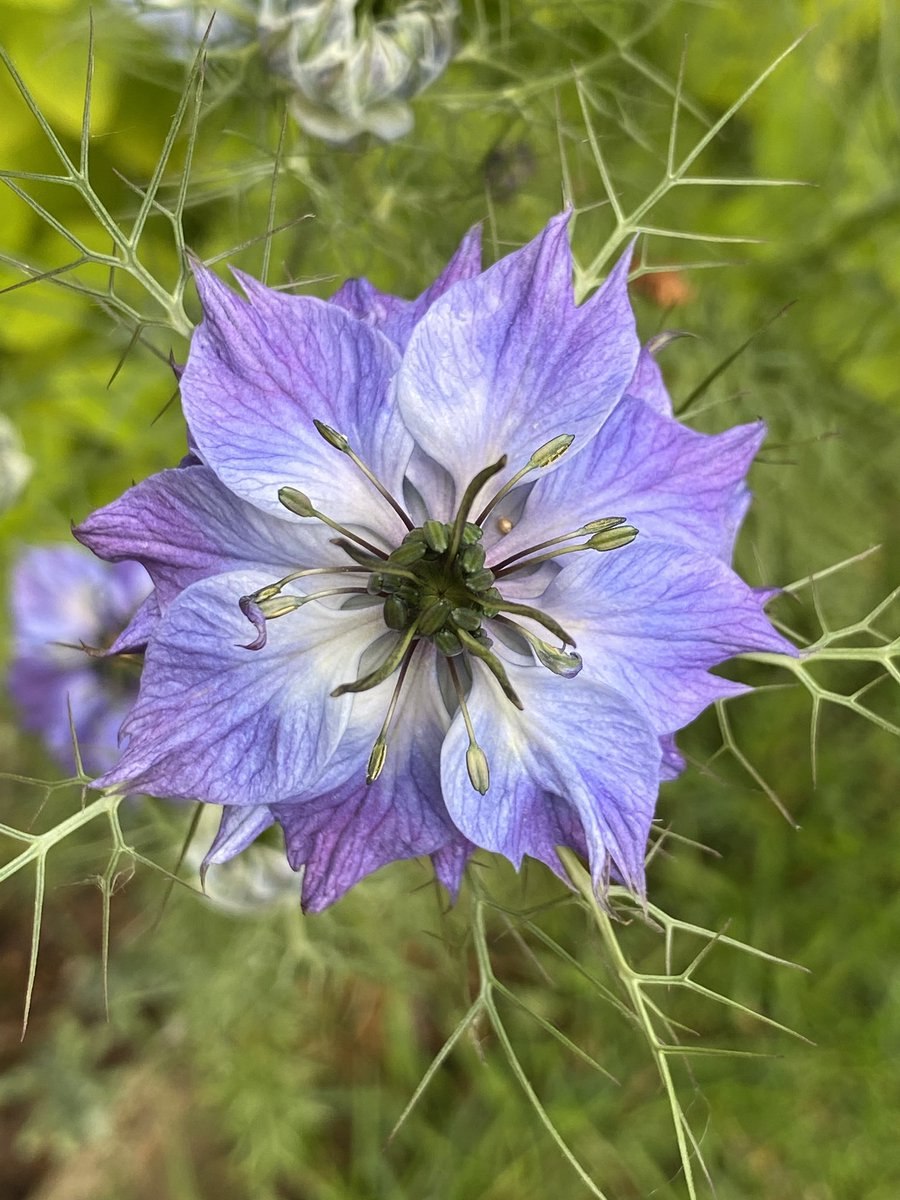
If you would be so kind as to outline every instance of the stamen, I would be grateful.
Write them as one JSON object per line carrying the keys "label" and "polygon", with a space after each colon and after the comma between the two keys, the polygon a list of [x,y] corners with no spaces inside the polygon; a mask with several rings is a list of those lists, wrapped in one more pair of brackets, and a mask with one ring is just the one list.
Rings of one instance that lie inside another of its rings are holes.
{"label": "stamen", "polygon": [[257,636],[251,643],[240,647],[250,650],[261,650],[267,643],[267,621],[283,616],[300,608],[309,602],[337,595],[368,594],[367,589],[358,587],[332,588],[301,596],[279,595],[270,590],[278,585],[270,585],[258,592],[241,598],[239,602],[240,609],[257,631]]}
{"label": "stamen", "polygon": [[483,750],[477,743],[472,723],[466,703],[465,697],[456,667],[452,658],[448,658],[446,661],[458,700],[465,725],[469,743],[466,755],[466,765],[471,784],[482,795],[486,794],[490,786],[490,773],[488,760]]}
{"label": "stamen", "polygon": [[484,644],[471,634],[461,628],[457,627],[456,634],[464,649],[482,661],[495,677],[506,697],[516,708],[523,711],[523,704],[512,686],[502,663]]}
{"label": "stamen", "polygon": [[591,550],[605,552],[621,548],[631,543],[638,535],[638,529],[629,525],[624,525],[603,533],[597,533],[586,542],[576,546],[564,547],[518,563],[501,571],[496,571],[498,577],[506,576],[524,568],[533,566],[542,562],[554,560],[561,555],[586,550]]}
{"label": "stamen", "polygon": [[583,661],[579,653],[556,649],[538,637],[524,626],[503,616],[497,616],[497,622],[513,629],[530,643],[540,663],[555,674],[565,678],[574,678],[583,668]]}
{"label": "stamen", "polygon": [[370,785],[375,782],[381,773],[387,756],[387,731],[394,715],[405,678],[418,644],[416,643],[409,648],[403,661],[387,712],[379,733],[374,744],[368,761],[366,775],[366,784]]}
{"label": "stamen", "polygon": [[626,517],[612,517],[587,523],[575,531],[544,541],[517,552],[495,564],[491,564],[491,569],[496,573],[512,562],[531,554],[555,545],[560,544],[578,537],[593,534],[617,527],[626,521]]}
{"label": "stamen", "polygon": [[492,601],[490,607],[493,611],[485,615],[494,616],[502,612],[530,618],[543,626],[560,639],[564,646],[569,645],[574,649],[576,645],[575,641],[552,617],[540,610],[527,605],[506,602],[502,600]]}
{"label": "stamen", "polygon": [[394,510],[409,530],[414,529],[414,523],[402,507],[366,464],[359,457],[351,447],[348,440],[345,436],[319,420],[314,419],[313,423],[317,431],[330,445],[344,454],[351,460]]}
{"label": "stamen", "polygon": [[[344,538],[330,539],[330,543],[340,548],[363,569],[372,573],[372,575],[401,577],[414,582],[418,582],[418,576],[411,572],[395,565],[388,559],[379,559],[367,554]],[[352,570],[357,568],[346,567],[341,570]]]}
{"label": "stamen", "polygon": [[567,451],[575,439],[573,435],[559,435],[538,448],[532,455],[524,467],[515,474],[495,495],[475,520],[475,524],[481,526],[489,514],[496,506],[516,485],[524,476],[535,470],[543,469],[555,462]]}
{"label": "stamen", "polygon": [[342,526],[313,507],[308,497],[297,489],[286,486],[279,489],[278,496],[280,503],[294,514],[304,518],[316,518],[345,537],[363,547],[380,559],[387,559],[387,553],[358,535]]}
{"label": "stamen", "polygon": [[506,466],[507,459],[504,454],[498,461],[479,472],[469,484],[464,494],[452,529],[447,556],[447,561],[452,563],[455,559],[460,547],[469,511],[476,497],[487,481]]}
{"label": "stamen", "polygon": [[387,679],[400,665],[418,631],[418,618],[407,629],[394,647],[380,665],[367,675],[347,684],[341,684],[330,693],[331,697],[335,698],[348,693],[358,693],[375,687]]}

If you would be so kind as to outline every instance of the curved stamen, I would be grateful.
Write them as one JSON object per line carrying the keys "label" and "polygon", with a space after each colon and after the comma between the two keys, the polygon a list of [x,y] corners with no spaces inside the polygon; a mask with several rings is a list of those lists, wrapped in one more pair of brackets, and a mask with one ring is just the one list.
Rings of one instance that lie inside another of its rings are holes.
{"label": "curved stamen", "polygon": [[590,522],[571,532],[536,544],[515,553],[495,564],[491,564],[490,569],[495,572],[501,571],[512,562],[555,545],[569,541],[581,536],[590,535],[622,525],[626,521],[626,517],[612,517]]}
{"label": "curved stamen", "polygon": [[489,502],[476,519],[475,524],[480,526],[495,507],[516,485],[524,476],[535,470],[546,468],[560,458],[569,448],[575,439],[573,435],[559,435],[538,448],[523,467],[505,484],[500,489]]}
{"label": "curved stamen", "polygon": [[366,549],[380,559],[386,559],[388,556],[386,552],[333,520],[312,506],[311,502],[307,496],[296,488],[285,486],[278,490],[278,501],[291,512],[298,516],[305,518],[316,518],[345,537]]}
{"label": "curved stamen", "polygon": [[414,527],[414,523],[407,513],[377,477],[351,447],[348,440],[345,436],[319,420],[314,419],[313,423],[317,431],[328,444],[347,456],[395,511],[410,532]]}
{"label": "curved stamen", "polygon": [[580,672],[583,666],[581,655],[576,652],[555,649],[521,624],[501,615],[493,618],[499,623],[513,630],[528,641],[540,663],[555,674],[565,678],[572,678]]}
{"label": "curved stamen", "polygon": [[472,504],[480,491],[490,478],[504,468],[507,462],[507,458],[504,454],[499,460],[480,471],[472,480],[463,495],[450,537],[446,560],[452,563],[455,559],[461,544],[463,533]]}
{"label": "curved stamen", "polygon": [[239,602],[240,609],[257,631],[257,636],[251,643],[240,647],[250,650],[261,650],[267,643],[267,621],[283,616],[300,608],[309,602],[337,595],[361,594],[368,595],[368,589],[359,587],[333,588],[301,596],[285,595],[270,592],[268,588],[263,588],[257,593],[242,597]]}
{"label": "curved stamen", "polygon": [[622,525],[617,528],[593,535],[588,541],[577,546],[563,547],[517,563],[512,566],[495,572],[498,578],[507,576],[525,568],[556,559],[565,554],[587,550],[591,550],[604,552],[621,548],[631,543],[638,535],[638,529],[629,525]]}
{"label": "curved stamen", "polygon": [[456,694],[465,725],[469,743],[466,755],[467,773],[474,789],[481,794],[486,794],[490,786],[490,773],[488,760],[483,750],[477,743],[473,726],[467,707],[465,696],[454,660],[449,657],[446,662]]}
{"label": "curved stamen", "polygon": [[394,647],[380,665],[367,675],[347,684],[341,684],[329,694],[335,698],[348,693],[358,693],[375,687],[387,679],[400,665],[418,631],[418,618],[409,627],[403,634]]}
{"label": "curved stamen", "polygon": [[534,607],[499,600],[491,602],[489,616],[495,616],[499,613],[509,613],[529,618],[542,625],[562,641],[564,646],[568,645],[575,648],[577,642],[550,615]]}
{"label": "curved stamen", "polygon": [[366,773],[366,784],[370,785],[375,782],[381,773],[386,759],[388,746],[387,741],[387,731],[395,712],[402,687],[413,657],[418,647],[418,643],[414,643],[408,649],[400,668],[399,674],[386,715],[369,757]]}
{"label": "curved stamen", "polygon": [[522,710],[524,706],[511,684],[505,669],[499,658],[477,639],[458,625],[455,630],[456,636],[465,650],[485,663],[486,667],[492,672],[507,699],[518,709]]}

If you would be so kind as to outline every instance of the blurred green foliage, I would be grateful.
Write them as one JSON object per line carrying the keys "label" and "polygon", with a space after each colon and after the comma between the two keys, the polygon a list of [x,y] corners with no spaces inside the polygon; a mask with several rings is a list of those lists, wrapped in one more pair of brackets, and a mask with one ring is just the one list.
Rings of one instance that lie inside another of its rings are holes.
{"label": "blurred green foliage", "polygon": [[[411,296],[428,284],[469,224],[485,218],[489,255],[526,241],[567,198],[577,206],[576,257],[587,264],[613,228],[590,131],[623,205],[638,203],[661,179],[682,52],[686,57],[679,153],[684,154],[797,35],[808,36],[698,159],[694,173],[713,179],[802,180],[810,187],[672,187],[648,221],[681,236],[644,237],[642,263],[676,275],[645,274],[636,302],[645,334],[673,327],[696,334],[663,352],[673,394],[680,403],[756,329],[754,341],[689,409],[698,427],[712,429],[763,415],[772,435],[752,478],[757,501],[741,543],[740,568],[756,584],[786,584],[882,542],[883,549],[776,609],[791,628],[817,636],[816,605],[838,628],[861,617],[888,593],[897,574],[900,233],[900,24],[876,0],[798,0],[782,5],[479,0],[465,5],[460,54],[443,79],[416,102],[416,131],[400,143],[325,147],[282,122],[283,103],[248,57],[209,60],[183,225],[192,251],[327,296],[346,275],[367,274],[381,287]],[[463,1037],[394,1141],[385,1140],[428,1065],[472,999],[471,892],[447,915],[419,863],[396,866],[365,882],[327,914],[304,920],[294,909],[236,921],[177,888],[155,929],[165,881],[145,870],[113,899],[109,1024],[102,1005],[100,896],[71,884],[103,870],[107,844],[91,829],[53,863],[31,1033],[14,1057],[32,915],[24,880],[0,894],[4,962],[0,1101],[17,1151],[5,1168],[7,1193],[50,1200],[427,1198],[500,1200],[586,1194],[537,1121],[486,1025]],[[706,1043],[781,1057],[693,1059],[680,1084],[720,1199],[893,1200],[900,1186],[896,1141],[900,908],[894,884],[900,774],[892,738],[844,710],[823,711],[813,789],[806,695],[767,689],[729,709],[736,746],[772,785],[801,828],[792,828],[722,744],[714,713],[681,739],[694,768],[663,792],[660,819],[718,854],[671,842],[651,870],[651,898],[673,914],[805,964],[808,976],[717,947],[704,966],[704,982],[814,1039],[813,1048],[761,1029],[719,1007],[675,998],[679,1016]],[[167,356],[185,357],[185,338],[158,326],[136,330],[59,282],[104,289],[106,273],[88,265],[0,295],[3,402],[36,466],[24,495],[0,520],[4,568],[24,543],[66,539],[69,522],[182,455],[184,435]],[[600,1061],[619,1082],[597,1075],[513,1005],[500,1002],[529,1077],[562,1134],[610,1198],[685,1195],[665,1099],[639,1033],[530,930],[517,938],[495,913],[490,925],[495,971],[528,1006]],[[97,9],[91,160],[95,190],[126,230],[159,157],[185,74],[111,5]],[[78,0],[0,0],[2,41],[66,149],[77,160],[88,36],[88,8]],[[486,857],[478,877],[511,908],[536,910],[536,924],[596,976],[606,968],[583,916],[537,868],[519,878]],[[0,190],[0,288],[23,282],[15,261],[49,272],[77,259],[73,246],[6,187]],[[0,79],[0,168],[45,174],[60,167],[10,79]],[[173,868],[188,814],[150,803],[122,814],[143,853]],[[111,248],[74,187],[34,181],[20,184],[68,230],[101,255]],[[182,271],[168,221],[155,209],[139,246],[144,263],[167,289]],[[2,761],[43,779],[53,771],[5,711],[0,720]],[[3,820],[25,827],[40,793],[3,781]],[[621,932],[633,963],[659,962],[660,945],[637,925]],[[187,142],[178,139],[158,201],[175,205]],[[151,321],[160,319],[153,300],[123,276],[122,295]],[[838,666],[828,676],[850,687],[866,682],[864,668]],[[871,703],[897,721],[896,693],[880,687]],[[42,819],[58,819],[76,801],[54,795]],[[771,685],[775,677],[748,666],[748,680]],[[665,281],[682,302],[666,312]]]}

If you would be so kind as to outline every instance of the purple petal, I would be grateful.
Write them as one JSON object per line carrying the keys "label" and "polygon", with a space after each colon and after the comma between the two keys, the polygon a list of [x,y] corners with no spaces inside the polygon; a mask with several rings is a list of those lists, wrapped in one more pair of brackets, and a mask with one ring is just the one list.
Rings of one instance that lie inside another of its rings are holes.
{"label": "purple petal", "polygon": [[477,665],[467,703],[476,736],[488,758],[492,782],[484,797],[473,788],[466,770],[467,735],[461,716],[457,715],[443,745],[442,772],[444,794],[450,815],[462,833],[475,844],[507,856],[517,868],[525,854],[539,859],[565,878],[555,848],[560,844],[588,854],[595,886],[602,891],[612,868],[633,890],[643,891],[645,847],[659,785],[661,754],[659,740],[639,713],[622,697],[581,676],[566,681],[539,668],[517,669],[513,682],[526,707],[521,713],[506,701],[492,677]]}
{"label": "purple petal", "polygon": [[304,867],[302,907],[308,911],[318,911],[335,901],[364,876],[393,861],[435,853],[459,837],[448,816],[440,791],[440,749],[449,721],[436,684],[433,648],[421,645],[406,676],[388,736],[388,754],[379,777],[369,786],[365,781],[368,758],[387,711],[396,677],[357,697],[343,738],[319,783],[319,794],[312,800],[274,804],[273,811],[283,827],[289,862],[297,869]]}
{"label": "purple petal", "polygon": [[252,567],[260,572],[257,587],[274,580],[303,564],[319,566],[346,560],[328,541],[328,531],[316,521],[303,524],[271,517],[235,495],[204,465],[162,471],[125,492],[119,499],[93,513],[73,532],[100,557],[114,559],[125,557],[140,560],[154,581],[163,610],[189,584],[209,576]]}
{"label": "purple petal", "polygon": [[278,488],[291,485],[307,494],[315,507],[342,523],[359,523],[393,537],[404,530],[395,513],[345,455],[328,445],[316,431],[312,421],[320,420],[347,437],[354,450],[395,496],[413,445],[395,408],[391,384],[399,356],[384,336],[355,320],[335,305],[309,297],[287,296],[241,276],[249,302],[238,297],[208,271],[197,269],[197,283],[204,309],[204,320],[195,333],[181,385],[184,411],[203,460],[233,492],[265,511],[292,520],[278,501]]}
{"label": "purple petal", "polygon": [[218,831],[203,859],[201,867],[201,877],[205,875],[208,868],[213,865],[218,865],[229,861],[250,845],[268,828],[273,824],[275,818],[266,805],[251,808],[227,806],[223,807]]}
{"label": "purple petal", "polygon": [[431,855],[436,880],[448,891],[451,903],[455,903],[458,897],[467,864],[476,847],[466,838],[459,834],[439,850]]}
{"label": "purple petal", "polygon": [[668,337],[662,335],[664,339],[661,344],[658,338],[653,339],[642,347],[634,374],[626,389],[626,395],[643,401],[658,415],[672,417],[672,402],[664,381],[662,372],[654,356],[656,349],[667,343]]}
{"label": "purple petal", "polygon": [[560,620],[575,638],[584,661],[583,675],[628,697],[658,733],[670,733],[688,723],[716,699],[746,691],[744,686],[708,673],[708,669],[736,655],[755,650],[796,655],[795,648],[774,630],[762,609],[757,595],[727,566],[715,558],[684,548],[639,539],[614,553],[574,555],[541,599],[541,606]]}
{"label": "purple petal", "polygon": [[156,591],[154,590],[146,598],[137,610],[132,618],[106,652],[107,657],[123,654],[143,653],[158,624],[161,615]]}
{"label": "purple petal", "polygon": [[447,266],[430,287],[414,300],[408,300],[380,291],[366,279],[350,279],[330,298],[332,303],[342,308],[356,318],[378,330],[399,348],[401,352],[405,349],[414,328],[435,301],[457,282],[474,277],[481,272],[481,226],[477,225],[468,231]]}
{"label": "purple petal", "polygon": [[657,539],[687,546],[730,560],[737,530],[749,496],[744,477],[767,432],[762,422],[739,426],[720,434],[708,435],[693,431],[673,419],[656,414],[643,402],[626,396],[587,449],[571,458],[565,456],[556,472],[539,477],[513,530],[495,545],[495,561],[551,537],[579,529],[586,522],[608,516],[622,516],[638,528],[641,539]]}
{"label": "purple petal", "polygon": [[365,646],[384,628],[378,609],[343,611],[312,603],[287,618],[270,623],[266,648],[252,654],[236,643],[246,641],[247,623],[237,604],[259,581],[247,572],[236,572],[192,584],[171,603],[148,647],[139,698],[123,729],[124,756],[114,770],[97,782],[99,786],[124,783],[154,795],[180,797],[243,806],[266,804],[287,796],[309,794],[344,733],[350,706],[347,697],[330,698],[333,688],[355,670]]}
{"label": "purple petal", "polygon": [[661,780],[670,781],[679,777],[686,767],[686,761],[678,748],[673,735],[665,735],[660,738],[662,751]]}
{"label": "purple petal", "polygon": [[[421,448],[450,472],[459,495],[477,471],[506,453],[509,466],[490,483],[491,492],[526,463],[536,449],[558,435],[573,434],[581,444],[593,437],[621,397],[635,370],[639,348],[626,286],[630,251],[622,258],[600,290],[581,307],[575,307],[572,284],[572,260],[567,238],[568,213],[553,219],[535,240],[473,279],[459,282],[434,304],[414,330],[398,375],[398,398],[406,423]],[[431,512],[441,520],[452,514]]]}

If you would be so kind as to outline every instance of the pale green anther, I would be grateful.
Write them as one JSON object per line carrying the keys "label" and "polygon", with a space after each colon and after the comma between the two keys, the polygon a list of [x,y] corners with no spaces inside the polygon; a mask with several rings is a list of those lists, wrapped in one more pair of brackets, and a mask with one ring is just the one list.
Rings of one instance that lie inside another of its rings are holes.
{"label": "pale green anther", "polygon": [[596,534],[587,543],[588,548],[600,551],[609,551],[623,547],[631,543],[639,535],[636,527],[626,525]]}
{"label": "pale green anther", "polygon": [[387,752],[387,744],[386,739],[380,735],[374,744],[368,760],[366,775],[366,783],[369,785],[375,782],[381,773],[385,763]]}
{"label": "pale green anther", "polygon": [[315,517],[317,513],[308,497],[297,489],[287,486],[279,488],[278,497],[281,504],[294,514],[304,518]]}
{"label": "pale green anther", "polygon": [[434,603],[423,612],[419,620],[418,630],[422,636],[430,637],[443,627],[449,617],[452,606],[449,601],[442,599]]}
{"label": "pale green anther", "polygon": [[314,419],[313,423],[318,433],[332,446],[345,454],[350,448],[348,440],[345,436],[323,422]]}
{"label": "pale green anther", "polygon": [[463,548],[459,554],[457,559],[464,574],[470,574],[482,570],[484,567],[486,554],[483,545],[479,543],[474,543]]}
{"label": "pale green anther", "polygon": [[559,435],[537,449],[532,455],[527,465],[528,470],[545,468],[558,460],[569,448],[575,439],[574,435]]}
{"label": "pale green anther", "polygon": [[464,526],[461,538],[461,545],[465,547],[475,543],[481,540],[483,536],[483,529],[478,525],[468,521]]}
{"label": "pale green anther", "polygon": [[394,594],[388,596],[383,607],[383,614],[386,625],[391,629],[398,631],[404,630],[410,622],[410,611],[407,602],[400,596]]}
{"label": "pale green anther", "polygon": [[247,598],[255,603],[260,604],[280,594],[282,584],[279,582],[264,586]]}
{"label": "pale green anther", "polygon": [[463,646],[459,639],[453,631],[449,629],[441,629],[434,635],[433,640],[436,647],[443,655],[449,658],[457,656],[463,652]]}
{"label": "pale green anther", "polygon": [[447,550],[449,544],[450,528],[444,523],[429,518],[422,528],[424,539],[431,550],[437,553],[442,553]]}
{"label": "pale green anther", "polygon": [[490,773],[488,761],[484,752],[476,743],[470,743],[466,755],[466,763],[468,775],[473,788],[481,794],[486,794],[490,786]]}
{"label": "pale green anther", "polygon": [[541,664],[554,673],[564,678],[573,678],[581,671],[583,664],[582,656],[576,652],[569,652],[555,649],[539,639],[529,638],[536,655]]}
{"label": "pale green anther", "polygon": [[280,596],[274,596],[257,603],[262,614],[268,619],[277,618],[297,610],[312,597]]}
{"label": "pale green anther", "polygon": [[603,532],[615,528],[624,524],[627,518],[623,517],[610,517],[586,523],[582,528],[583,533],[594,534]]}
{"label": "pale green anther", "polygon": [[409,566],[417,562],[424,557],[427,547],[423,541],[411,540],[401,543],[389,556],[388,563],[403,566]]}
{"label": "pale green anther", "polygon": [[470,632],[475,632],[480,628],[482,620],[482,615],[474,609],[466,607],[456,607],[451,611],[450,616],[453,623],[460,628]]}

